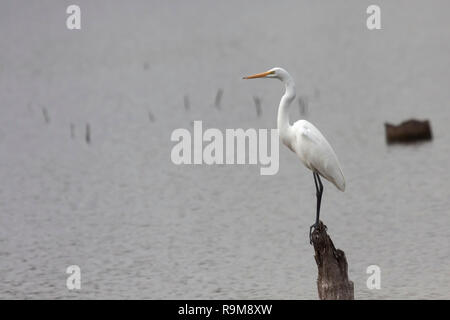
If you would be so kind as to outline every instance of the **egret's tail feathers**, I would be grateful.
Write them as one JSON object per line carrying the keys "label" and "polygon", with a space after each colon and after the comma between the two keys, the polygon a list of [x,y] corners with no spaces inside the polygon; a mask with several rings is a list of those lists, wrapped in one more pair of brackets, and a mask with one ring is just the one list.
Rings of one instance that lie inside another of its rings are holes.
{"label": "egret's tail feathers", "polygon": [[338,183],[335,184],[338,189],[343,192],[345,191],[346,183],[345,185],[345,180],[343,179],[341,183],[338,184]]}
{"label": "egret's tail feathers", "polygon": [[340,174],[334,180],[333,178],[333,182],[338,189],[343,192],[345,191],[345,189],[346,185],[344,176],[343,175],[341,171]]}

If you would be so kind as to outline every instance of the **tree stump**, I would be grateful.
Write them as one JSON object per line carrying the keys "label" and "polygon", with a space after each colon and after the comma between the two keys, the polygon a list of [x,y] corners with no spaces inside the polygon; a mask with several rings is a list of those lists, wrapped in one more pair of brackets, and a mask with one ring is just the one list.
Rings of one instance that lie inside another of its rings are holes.
{"label": "tree stump", "polygon": [[424,140],[432,140],[432,134],[430,122],[428,120],[422,121],[412,119],[401,123],[402,124],[397,125],[393,125],[388,123],[385,123],[386,140],[388,144],[397,143],[407,143]]}
{"label": "tree stump", "polygon": [[327,228],[320,220],[319,227],[314,230],[312,234],[312,240],[315,252],[315,258],[318,269],[318,278],[317,282],[319,298],[322,300],[354,300],[354,283],[348,279],[348,266],[345,254],[342,250],[336,249],[330,237],[327,233]]}

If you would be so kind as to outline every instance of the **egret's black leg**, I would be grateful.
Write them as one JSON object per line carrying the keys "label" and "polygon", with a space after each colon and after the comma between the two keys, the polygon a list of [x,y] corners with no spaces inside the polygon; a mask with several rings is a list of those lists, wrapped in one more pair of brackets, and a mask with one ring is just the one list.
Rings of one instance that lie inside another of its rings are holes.
{"label": "egret's black leg", "polygon": [[323,187],[319,174],[316,173],[317,178],[319,186],[318,193],[316,194],[317,200],[317,207],[316,222],[316,226],[320,225],[319,224],[320,209],[321,205],[321,200],[323,192]]}
{"label": "egret's black leg", "polygon": [[323,190],[323,186],[319,176],[320,175],[313,171],[313,175],[316,188],[317,206],[316,215],[316,219],[315,224],[313,224],[310,228],[310,242],[312,245],[312,231],[319,226],[319,221],[320,211],[321,201]]}

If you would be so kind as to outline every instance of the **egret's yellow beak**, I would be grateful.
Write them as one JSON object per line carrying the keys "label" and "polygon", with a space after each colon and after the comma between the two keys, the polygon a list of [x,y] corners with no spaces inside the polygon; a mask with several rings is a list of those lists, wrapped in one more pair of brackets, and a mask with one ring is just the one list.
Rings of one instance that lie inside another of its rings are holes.
{"label": "egret's yellow beak", "polygon": [[260,73],[249,76],[243,77],[243,79],[249,79],[262,78],[268,76],[266,75],[274,74],[274,71],[268,71],[266,72]]}

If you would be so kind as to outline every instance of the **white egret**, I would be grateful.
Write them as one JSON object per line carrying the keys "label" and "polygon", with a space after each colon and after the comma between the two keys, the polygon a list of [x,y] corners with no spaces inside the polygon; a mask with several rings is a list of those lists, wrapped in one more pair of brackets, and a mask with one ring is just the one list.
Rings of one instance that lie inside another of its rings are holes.
{"label": "white egret", "polygon": [[285,86],[285,92],[281,99],[278,110],[277,125],[281,141],[292,151],[296,154],[305,166],[313,172],[313,176],[316,188],[317,205],[316,214],[316,221],[310,228],[310,241],[312,244],[312,229],[318,227],[323,186],[320,177],[321,176],[335,185],[341,191],[345,191],[345,180],[336,155],[334,151],[326,139],[314,125],[305,120],[299,120],[292,125],[290,125],[288,108],[295,97],[295,84],[292,78],[287,71],[281,68],[273,68],[268,71],[245,77],[243,79],[268,78],[273,78],[281,80]]}

